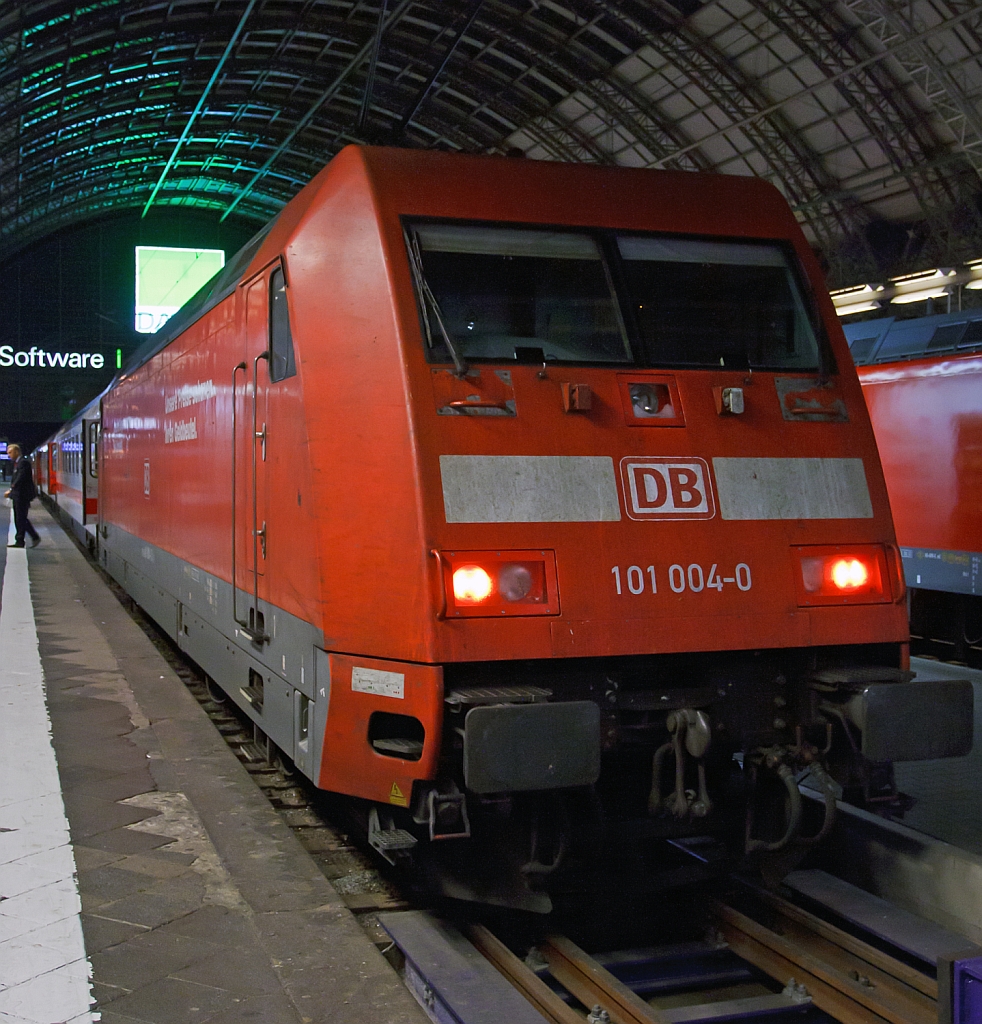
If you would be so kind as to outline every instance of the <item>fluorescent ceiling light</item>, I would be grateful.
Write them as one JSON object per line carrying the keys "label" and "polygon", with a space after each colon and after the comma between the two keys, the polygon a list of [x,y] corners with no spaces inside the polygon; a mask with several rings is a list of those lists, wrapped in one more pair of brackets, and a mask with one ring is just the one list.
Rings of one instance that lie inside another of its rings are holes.
{"label": "fluorescent ceiling light", "polygon": [[890,302],[896,304],[908,304],[934,298],[946,297],[950,294],[950,290],[948,286],[937,286],[932,288],[928,288],[910,292],[898,293],[890,299]]}
{"label": "fluorescent ceiling light", "polygon": [[830,294],[835,305],[851,305],[866,300],[884,290],[884,286],[877,284],[864,284],[852,287],[834,290]]}
{"label": "fluorescent ceiling light", "polygon": [[897,286],[919,284],[926,284],[935,280],[940,281],[955,275],[956,270],[948,268],[935,268],[911,274],[902,275],[888,279],[889,283],[897,285]]}
{"label": "fluorescent ceiling light", "polygon": [[864,301],[857,303],[836,307],[836,312],[837,316],[842,317],[857,313],[880,309],[882,304],[877,301]]}

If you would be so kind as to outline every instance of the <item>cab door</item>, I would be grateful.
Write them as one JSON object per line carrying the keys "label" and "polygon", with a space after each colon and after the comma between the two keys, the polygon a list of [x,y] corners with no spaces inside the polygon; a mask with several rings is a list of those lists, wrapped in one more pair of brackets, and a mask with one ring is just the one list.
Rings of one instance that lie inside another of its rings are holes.
{"label": "cab door", "polygon": [[[272,567],[282,563],[289,546],[285,518],[276,514],[272,481],[274,445],[283,441],[284,413],[278,383],[297,374],[287,307],[286,284],[282,265],[277,261],[244,286],[245,327],[241,361],[237,367],[236,420],[236,490],[234,531],[237,551],[237,583],[248,595],[235,615],[240,627],[255,643],[267,643],[271,632],[270,605],[276,580]],[[279,451],[281,463],[289,453]]]}
{"label": "cab door", "polygon": [[236,586],[235,619],[242,632],[256,644],[267,642],[265,602],[268,598],[266,523],[268,519],[266,404],[269,353],[268,320],[268,268],[242,286],[244,327],[238,353],[240,359],[233,371],[233,498],[232,517],[234,577]]}

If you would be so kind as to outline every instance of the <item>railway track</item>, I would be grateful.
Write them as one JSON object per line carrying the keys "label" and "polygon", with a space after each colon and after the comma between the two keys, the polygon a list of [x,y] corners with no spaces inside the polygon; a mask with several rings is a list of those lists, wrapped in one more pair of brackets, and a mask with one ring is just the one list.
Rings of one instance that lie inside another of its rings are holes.
{"label": "railway track", "polygon": [[[973,979],[982,967],[979,948],[948,951],[932,963],[857,934],[854,928],[841,927],[783,897],[745,886],[724,897],[708,900],[701,909],[707,929],[705,940],[591,955],[563,935],[546,934],[522,956],[482,924],[457,927],[420,912],[381,915],[381,922],[405,956],[405,980],[433,1021],[443,1024],[542,1024],[693,1024],[739,1020],[752,1021],[864,1024],[974,1024],[973,1009],[958,1005],[953,984],[964,971]],[[524,1000],[524,1009],[516,1010],[515,993]]]}

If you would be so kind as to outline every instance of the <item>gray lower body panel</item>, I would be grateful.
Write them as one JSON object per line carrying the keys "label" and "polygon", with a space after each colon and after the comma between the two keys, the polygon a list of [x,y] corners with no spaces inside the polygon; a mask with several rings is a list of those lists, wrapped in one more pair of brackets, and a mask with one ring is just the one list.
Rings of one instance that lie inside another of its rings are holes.
{"label": "gray lower body panel", "polygon": [[982,553],[901,547],[906,582],[908,587],[964,594],[982,595]]}
{"label": "gray lower body panel", "polygon": [[[205,671],[282,751],[286,752],[307,776],[317,779],[330,692],[326,657],[319,657],[324,637],[313,625],[267,602],[259,601],[272,639],[263,645],[253,643],[235,626],[231,584],[109,523],[106,537],[99,536],[99,561],[141,608]],[[251,605],[252,597],[240,590],[236,599],[241,613]],[[257,702],[254,696],[256,675],[262,678],[262,700]]]}

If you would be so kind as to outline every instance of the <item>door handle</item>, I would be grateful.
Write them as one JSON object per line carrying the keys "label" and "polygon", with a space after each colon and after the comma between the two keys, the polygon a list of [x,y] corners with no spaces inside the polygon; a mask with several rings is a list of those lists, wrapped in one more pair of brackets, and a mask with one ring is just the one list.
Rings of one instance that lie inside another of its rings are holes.
{"label": "door handle", "polygon": [[256,530],[255,534],[259,539],[261,547],[262,556],[265,561],[267,554],[267,546],[266,521],[263,521],[262,527]]}

